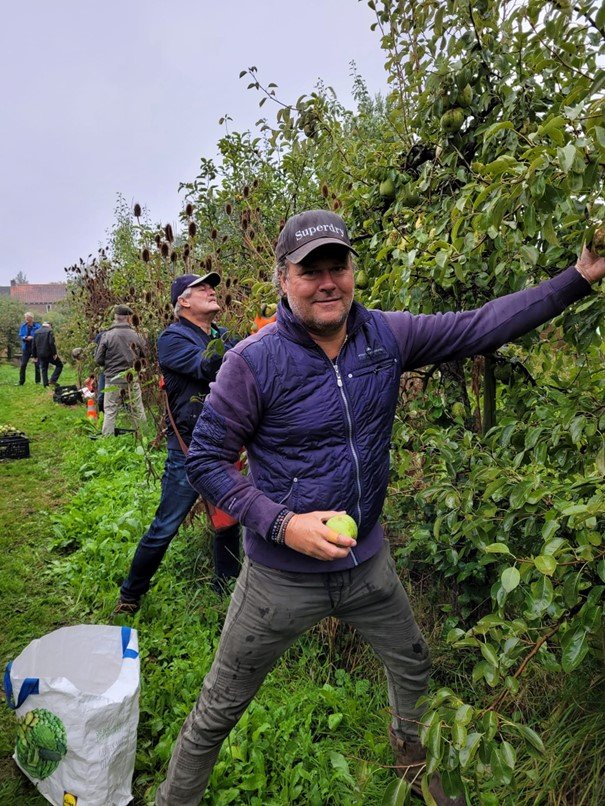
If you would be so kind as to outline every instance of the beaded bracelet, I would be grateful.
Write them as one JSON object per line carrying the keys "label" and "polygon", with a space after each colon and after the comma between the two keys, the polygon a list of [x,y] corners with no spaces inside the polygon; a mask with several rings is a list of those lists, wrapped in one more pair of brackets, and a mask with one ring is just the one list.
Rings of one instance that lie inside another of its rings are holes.
{"label": "beaded bracelet", "polygon": [[284,545],[285,541],[285,530],[288,523],[295,514],[284,508],[278,515],[274,521],[271,530],[269,540],[276,545]]}

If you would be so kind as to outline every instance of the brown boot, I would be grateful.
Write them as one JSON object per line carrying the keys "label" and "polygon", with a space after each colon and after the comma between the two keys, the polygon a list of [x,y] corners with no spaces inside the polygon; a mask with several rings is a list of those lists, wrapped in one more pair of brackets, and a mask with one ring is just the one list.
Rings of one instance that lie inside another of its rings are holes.
{"label": "brown boot", "polygon": [[[419,741],[404,740],[395,733],[392,727],[389,727],[389,739],[395,756],[396,774],[400,777],[405,778],[411,785],[412,790],[417,794],[422,795],[421,783],[426,764],[426,750]],[[439,773],[434,773],[431,777],[429,785],[429,791],[434,799],[438,806],[465,806],[467,799],[463,796],[451,798],[446,795],[443,789]]]}

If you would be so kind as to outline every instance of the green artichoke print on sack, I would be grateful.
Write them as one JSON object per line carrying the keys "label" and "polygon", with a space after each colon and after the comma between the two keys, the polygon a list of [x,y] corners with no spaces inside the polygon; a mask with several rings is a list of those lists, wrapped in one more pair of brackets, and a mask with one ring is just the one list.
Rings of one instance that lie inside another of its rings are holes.
{"label": "green artichoke print on sack", "polygon": [[51,775],[56,770],[67,751],[67,737],[63,723],[59,718],[46,709],[35,709],[26,713],[19,723],[17,731],[16,754],[18,762],[28,774],[37,779],[44,779]]}

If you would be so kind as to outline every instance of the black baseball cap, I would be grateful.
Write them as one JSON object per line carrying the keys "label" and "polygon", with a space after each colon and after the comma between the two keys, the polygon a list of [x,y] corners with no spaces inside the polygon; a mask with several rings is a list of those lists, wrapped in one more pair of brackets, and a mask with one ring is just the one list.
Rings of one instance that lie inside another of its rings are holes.
{"label": "black baseball cap", "polygon": [[220,283],[221,279],[220,275],[216,272],[210,272],[202,276],[195,274],[186,274],[178,277],[171,283],[171,304],[174,306],[179,298],[186,289],[205,283],[215,288]]}
{"label": "black baseball cap", "polygon": [[328,244],[337,244],[345,247],[355,254],[357,254],[351,245],[346,226],[342,218],[335,213],[324,210],[310,210],[295,215],[289,218],[279,236],[276,248],[276,257],[278,261],[285,259],[293,263],[298,263],[318,247]]}

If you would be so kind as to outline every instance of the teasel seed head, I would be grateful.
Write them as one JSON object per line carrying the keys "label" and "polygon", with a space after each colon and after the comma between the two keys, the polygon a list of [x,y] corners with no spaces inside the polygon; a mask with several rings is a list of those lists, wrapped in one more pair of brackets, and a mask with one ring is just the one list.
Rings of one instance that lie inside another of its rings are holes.
{"label": "teasel seed head", "polygon": [[209,272],[212,268],[212,258],[209,254],[206,258],[205,265],[206,268]]}
{"label": "teasel seed head", "polygon": [[142,258],[145,263],[148,263],[150,260],[150,252],[148,248],[144,248],[142,251]]}
{"label": "teasel seed head", "polygon": [[322,197],[327,198],[329,194],[329,189],[327,184],[323,182],[321,189]]}
{"label": "teasel seed head", "polygon": [[189,224],[188,229],[188,233],[191,238],[195,237],[197,229],[195,222],[191,221]]}
{"label": "teasel seed head", "polygon": [[141,207],[140,204],[136,203],[134,205],[134,215],[137,219],[141,217],[142,213]]}
{"label": "teasel seed head", "polygon": [[231,305],[232,300],[232,296],[229,294],[227,294],[225,298],[225,306],[228,307]]}
{"label": "teasel seed head", "polygon": [[225,287],[228,289],[230,286],[231,284],[231,280],[228,276],[225,281]]}
{"label": "teasel seed head", "polygon": [[211,238],[212,240],[216,240],[218,233],[216,229],[217,228],[213,228],[211,232]]}
{"label": "teasel seed head", "polygon": [[232,205],[231,203],[227,203],[225,206],[225,210],[227,214],[227,215],[231,215],[232,211]]}
{"label": "teasel seed head", "polygon": [[164,229],[166,240],[171,243],[173,242],[174,238],[173,230],[172,229],[171,224],[167,224]]}
{"label": "teasel seed head", "polygon": [[152,296],[150,291],[147,291],[145,294],[145,302],[148,304],[150,304],[152,299]]}
{"label": "teasel seed head", "polygon": [[250,190],[249,186],[247,184],[243,189],[243,195],[246,199],[249,196]]}
{"label": "teasel seed head", "polygon": [[154,239],[157,246],[159,247],[161,243],[161,238],[160,234],[156,234]]}
{"label": "teasel seed head", "polygon": [[134,327],[138,327],[140,324],[140,319],[137,313],[134,313],[131,318],[132,323]]}
{"label": "teasel seed head", "polygon": [[185,210],[185,212],[188,217],[192,216],[193,212],[193,206],[191,203],[187,203]]}
{"label": "teasel seed head", "polygon": [[161,253],[164,258],[168,257],[169,253],[169,247],[168,243],[162,241],[161,246]]}
{"label": "teasel seed head", "polygon": [[170,255],[170,259],[172,263],[176,263],[177,259],[178,256],[176,251],[173,250]]}

